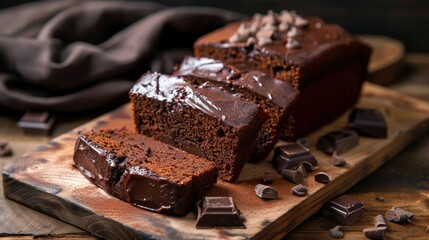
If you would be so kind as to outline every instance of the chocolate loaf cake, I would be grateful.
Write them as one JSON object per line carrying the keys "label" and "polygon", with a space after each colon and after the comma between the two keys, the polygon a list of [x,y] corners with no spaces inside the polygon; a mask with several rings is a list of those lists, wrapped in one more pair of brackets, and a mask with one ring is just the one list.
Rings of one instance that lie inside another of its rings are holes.
{"label": "chocolate loaf cake", "polygon": [[80,135],[77,140],[73,157],[75,165],[87,179],[107,192],[138,207],[157,212],[181,215],[186,214],[192,209],[195,203],[205,196],[216,181],[217,177],[216,168],[213,163],[201,158],[139,134],[132,133],[124,129],[106,130],[93,131]]}
{"label": "chocolate loaf cake", "polygon": [[259,105],[269,114],[269,118],[264,124],[258,134],[256,144],[251,159],[262,159],[268,156],[268,155],[278,140],[284,129],[286,118],[299,94],[297,90],[291,87],[289,83],[277,79],[273,79],[267,75],[257,71],[252,71],[245,73],[240,72],[240,70],[216,60],[208,58],[198,58],[187,56],[183,61],[174,74],[175,75],[182,76],[196,84],[202,85],[207,83],[224,87],[227,91],[241,93],[247,99]]}
{"label": "chocolate loaf cake", "polygon": [[244,165],[248,160],[255,144],[257,134],[266,119],[266,113],[257,105],[243,98],[238,94],[233,94],[214,86],[195,86],[182,78],[154,73],[148,73],[143,75],[130,91],[130,97],[133,107],[136,128],[138,132],[153,137],[166,143],[180,148],[191,153],[201,156],[215,163],[218,169],[219,177],[226,181],[233,181],[237,179]]}
{"label": "chocolate loaf cake", "polygon": [[195,55],[199,57],[207,57],[220,60],[243,70],[252,69],[264,72],[275,78],[286,81],[300,91],[300,96],[293,111],[290,115],[285,131],[284,138],[293,139],[304,136],[333,120],[356,103],[359,97],[361,86],[367,74],[367,66],[371,49],[339,26],[334,24],[327,24],[319,18],[315,17],[305,19],[293,12],[282,11],[279,15],[271,11],[266,15],[256,14],[251,20],[239,23],[233,23],[206,35],[200,38],[194,45]]}

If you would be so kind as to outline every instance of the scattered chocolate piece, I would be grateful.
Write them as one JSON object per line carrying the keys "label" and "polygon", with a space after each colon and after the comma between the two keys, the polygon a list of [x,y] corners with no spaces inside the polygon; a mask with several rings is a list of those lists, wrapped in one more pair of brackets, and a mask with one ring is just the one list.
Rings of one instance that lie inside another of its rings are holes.
{"label": "scattered chocolate piece", "polygon": [[426,229],[426,233],[427,231],[429,234],[429,224]]}
{"label": "scattered chocolate piece", "polygon": [[298,143],[305,147],[307,147],[307,148],[311,146],[310,142],[309,141],[306,137],[301,137],[303,138],[298,138],[296,141],[296,143]]}
{"label": "scattered chocolate piece", "polygon": [[198,215],[197,219],[196,228],[245,228],[243,223],[243,219],[239,210],[236,206],[232,198],[233,197],[205,197],[198,203]]}
{"label": "scattered chocolate piece", "polygon": [[392,208],[386,211],[385,216],[388,221],[398,223],[411,222],[411,221],[414,216],[415,215],[411,212],[410,212],[398,207],[392,207]]}
{"label": "scattered chocolate piece", "polygon": [[348,150],[358,144],[358,135],[356,131],[348,129],[342,129],[338,130],[332,131],[323,136],[319,137],[316,147],[320,150],[328,154],[335,152],[339,154]]}
{"label": "scattered chocolate piece", "polygon": [[11,156],[13,152],[12,151],[11,147],[10,147],[8,142],[6,142],[0,141],[0,157],[4,157]]}
{"label": "scattered chocolate piece", "polygon": [[387,225],[384,219],[383,215],[378,215],[374,217],[374,226],[377,227],[387,227]]}
{"label": "scattered chocolate piece", "polygon": [[278,197],[278,193],[276,189],[272,187],[265,185],[261,184],[257,184],[255,188],[255,192],[257,196],[263,199],[275,199]]}
{"label": "scattered chocolate piece", "polygon": [[301,182],[304,178],[304,176],[302,172],[298,170],[284,169],[281,172],[282,177],[287,180],[297,184]]}
{"label": "scattered chocolate piece", "polygon": [[337,226],[329,230],[329,235],[333,238],[340,239],[344,237],[344,232],[343,234],[342,227],[339,225],[337,225]]}
{"label": "scattered chocolate piece", "polygon": [[387,127],[386,122],[381,112],[376,109],[371,109],[355,108],[349,116],[349,120],[347,126],[349,128],[356,130],[360,133],[370,137],[379,138],[387,138]]}
{"label": "scattered chocolate piece", "polygon": [[24,133],[29,134],[36,134],[49,135],[51,131],[55,121],[55,117],[48,112],[26,112],[22,117],[18,123],[18,126],[22,129]]}
{"label": "scattered chocolate piece", "polygon": [[284,169],[297,169],[301,164],[305,164],[306,170],[312,171],[318,168],[317,160],[311,153],[308,148],[305,147],[300,144],[296,143],[289,143],[275,148],[274,153],[273,161],[272,162],[275,169],[279,172]]}
{"label": "scattered chocolate piece", "polygon": [[297,196],[305,196],[307,194],[308,190],[306,187],[301,184],[294,186],[291,190],[292,194],[296,195]]}
{"label": "scattered chocolate piece", "polygon": [[360,219],[362,215],[364,210],[364,206],[362,202],[356,200],[348,195],[343,195],[339,197],[330,201],[325,205],[325,209],[328,214],[335,220],[340,224],[345,225],[350,225],[356,222]]}
{"label": "scattered chocolate piece", "polygon": [[308,173],[304,164],[300,164],[298,168],[297,167],[297,171],[300,171],[303,175],[305,178],[308,174]]}
{"label": "scattered chocolate piece", "polygon": [[261,177],[261,182],[265,184],[269,184],[273,182],[274,180],[274,174],[271,172],[264,172],[262,176]]}
{"label": "scattered chocolate piece", "polygon": [[363,232],[366,237],[372,239],[377,239],[382,240],[386,239],[386,233],[387,227],[383,226],[379,227],[372,227],[363,229]]}
{"label": "scattered chocolate piece", "polygon": [[375,199],[380,202],[384,202],[385,200],[386,199],[382,196],[376,196]]}
{"label": "scattered chocolate piece", "polygon": [[325,184],[330,182],[331,180],[330,176],[326,173],[324,172],[320,172],[315,175],[315,179],[316,181],[321,183],[325,183]]}
{"label": "scattered chocolate piece", "polygon": [[336,152],[334,152],[332,156],[332,164],[335,166],[344,166],[346,163],[345,159],[336,154]]}

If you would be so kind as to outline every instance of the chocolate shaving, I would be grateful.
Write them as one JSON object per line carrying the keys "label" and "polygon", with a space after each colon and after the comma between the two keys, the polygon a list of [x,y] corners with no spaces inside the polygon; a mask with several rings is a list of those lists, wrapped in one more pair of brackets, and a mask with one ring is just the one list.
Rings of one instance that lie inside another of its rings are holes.
{"label": "chocolate shaving", "polygon": [[261,177],[261,182],[265,184],[268,184],[273,182],[274,180],[274,174],[271,172],[264,172],[262,176]]}
{"label": "chocolate shaving", "polygon": [[344,237],[344,232],[343,234],[342,227],[339,225],[338,225],[333,228],[329,230],[329,235],[333,238],[340,239]]}
{"label": "chocolate shaving", "polygon": [[426,233],[427,231],[429,234],[429,224],[426,229]]}
{"label": "chocolate shaving", "polygon": [[325,184],[330,182],[331,180],[330,176],[326,173],[324,172],[320,172],[315,175],[315,179],[316,181],[321,183],[325,183]]}
{"label": "chocolate shaving", "polygon": [[306,187],[301,184],[294,186],[291,190],[292,194],[296,195],[297,196],[305,196],[307,194],[308,190]]}
{"label": "chocolate shaving", "polygon": [[255,188],[255,192],[257,196],[263,199],[275,199],[278,197],[278,193],[276,189],[272,187],[265,185],[261,184],[257,184]]}
{"label": "chocolate shaving", "polygon": [[305,178],[308,174],[308,173],[304,164],[300,164],[298,168],[297,167],[297,171],[301,172]]}
{"label": "chocolate shaving", "polygon": [[372,239],[378,239],[382,240],[386,239],[386,233],[387,227],[383,226],[384,227],[372,227],[363,229],[363,232],[366,237]]}
{"label": "chocolate shaving", "polygon": [[392,207],[392,208],[386,211],[385,216],[387,220],[391,222],[400,223],[411,222],[412,219],[414,215],[412,212],[410,212],[398,207]]}
{"label": "chocolate shaving", "polygon": [[374,217],[374,226],[377,227],[387,227],[387,225],[384,219],[383,215],[378,215]]}
{"label": "chocolate shaving", "polygon": [[301,46],[298,41],[292,38],[288,38],[286,45],[285,45],[287,49],[296,49],[301,47]]}
{"label": "chocolate shaving", "polygon": [[301,171],[288,169],[283,169],[281,172],[282,177],[287,180],[292,182],[293,183],[299,183],[303,181],[304,177],[303,173]]}
{"label": "chocolate shaving", "polygon": [[332,156],[332,164],[335,166],[344,166],[346,163],[345,159],[341,157],[335,152],[334,152]]}

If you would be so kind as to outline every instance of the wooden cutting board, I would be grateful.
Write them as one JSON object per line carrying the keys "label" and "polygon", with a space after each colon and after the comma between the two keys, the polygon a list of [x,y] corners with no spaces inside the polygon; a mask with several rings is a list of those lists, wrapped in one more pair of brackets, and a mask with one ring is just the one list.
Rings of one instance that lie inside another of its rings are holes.
{"label": "wooden cutting board", "polygon": [[[252,238],[277,239],[284,235],[322,207],[325,202],[339,195],[354,185],[390,159],[428,129],[429,119],[429,104],[366,82],[358,106],[378,109],[383,112],[389,126],[389,137],[385,139],[374,139],[361,137],[357,146],[342,155],[348,163],[343,167],[336,167],[331,164],[331,158],[314,148],[318,137],[329,131],[344,127],[347,121],[348,112],[329,125],[308,137],[311,145],[310,150],[318,158],[319,169],[309,174],[302,183],[309,188],[309,194],[304,197],[298,197],[291,194],[290,189],[295,185],[277,176],[272,186],[278,189],[279,199],[267,201],[258,198],[253,191],[261,173],[273,170],[268,160],[257,163],[248,163],[236,183],[218,182],[209,194],[213,196],[232,196],[246,219],[246,229],[195,229],[196,214],[192,212],[183,218],[159,214],[140,209],[108,195],[85,179],[73,166],[72,159],[74,144],[79,132],[84,132],[91,129],[110,128],[126,126],[133,129],[131,108],[129,104],[96,119],[56,138],[32,152],[24,155],[3,169],[3,180],[5,196],[40,211],[86,230],[95,235],[110,239],[239,239]],[[314,181],[314,176],[319,170],[329,174],[333,180],[325,185]]]}

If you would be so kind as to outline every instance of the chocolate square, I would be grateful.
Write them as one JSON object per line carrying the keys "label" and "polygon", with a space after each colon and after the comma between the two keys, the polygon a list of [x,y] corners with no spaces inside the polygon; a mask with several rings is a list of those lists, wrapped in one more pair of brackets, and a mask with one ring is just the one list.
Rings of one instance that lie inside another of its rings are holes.
{"label": "chocolate square", "polygon": [[328,154],[332,154],[333,152],[337,152],[337,154],[344,152],[357,145],[358,143],[358,135],[356,131],[348,129],[342,129],[338,130],[332,131],[319,138],[316,147],[320,150]]}
{"label": "chocolate square", "polygon": [[296,143],[289,143],[275,148],[274,153],[273,161],[272,162],[275,169],[279,172],[284,169],[291,169],[296,170],[303,163],[306,168],[306,170],[310,171],[315,170],[318,166],[317,160],[311,153],[308,148],[305,147],[300,144]]}
{"label": "chocolate square", "polygon": [[232,198],[233,197],[206,197],[198,203],[198,216],[196,226],[196,228],[245,228],[241,214],[239,210],[236,206]]}
{"label": "chocolate square", "polygon": [[349,114],[349,121],[346,127],[356,130],[361,134],[371,137],[378,138],[387,138],[387,125],[385,120],[382,114],[379,110],[375,109],[356,108]]}
{"label": "chocolate square", "polygon": [[346,225],[352,225],[360,219],[362,215],[364,210],[364,206],[362,202],[356,200],[348,195],[343,195],[330,201],[325,205],[325,209],[329,216],[336,220],[339,224]]}
{"label": "chocolate square", "polygon": [[18,126],[22,129],[24,133],[28,134],[45,135],[49,135],[51,131],[55,121],[55,117],[51,114],[48,112],[35,112],[27,111],[22,117],[18,123]]}

